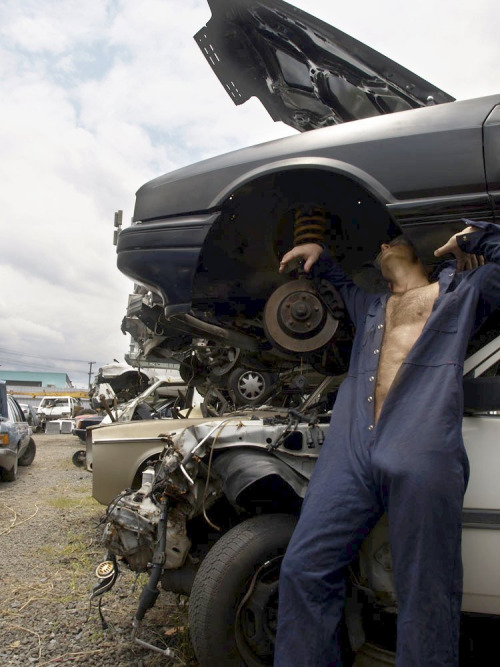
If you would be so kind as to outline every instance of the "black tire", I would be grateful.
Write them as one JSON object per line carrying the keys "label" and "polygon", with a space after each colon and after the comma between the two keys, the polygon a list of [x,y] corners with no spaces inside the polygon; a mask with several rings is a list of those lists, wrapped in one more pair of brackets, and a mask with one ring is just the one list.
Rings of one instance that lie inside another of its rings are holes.
{"label": "black tire", "polygon": [[255,405],[259,403],[276,381],[276,376],[266,372],[245,368],[239,367],[232,372],[228,379],[228,389],[234,401],[238,405]]}
{"label": "black tire", "polygon": [[189,622],[191,639],[200,667],[238,667],[245,665],[256,667],[273,664],[274,642],[277,618],[278,581],[282,558],[296,524],[296,517],[284,514],[270,514],[248,519],[229,531],[217,541],[201,564],[194,581],[189,602]]}
{"label": "black tire", "polygon": [[21,466],[27,466],[31,465],[35,457],[36,453],[36,446],[34,441],[31,437],[29,443],[25,451],[22,456],[18,460],[18,464]]}
{"label": "black tire", "polygon": [[77,467],[85,467],[86,465],[86,450],[78,450],[73,454],[72,459],[72,463]]}

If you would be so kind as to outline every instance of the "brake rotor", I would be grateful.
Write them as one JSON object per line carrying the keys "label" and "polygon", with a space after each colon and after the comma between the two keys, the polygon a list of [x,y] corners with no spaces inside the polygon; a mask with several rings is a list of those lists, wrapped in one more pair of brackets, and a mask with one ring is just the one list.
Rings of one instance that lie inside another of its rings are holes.
{"label": "brake rotor", "polygon": [[268,300],[264,310],[264,327],[266,335],[272,344],[283,351],[305,353],[316,351],[325,346],[332,338],[338,326],[338,321],[331,315],[323,301],[312,285],[311,281],[305,278],[300,278],[286,283],[275,290]]}

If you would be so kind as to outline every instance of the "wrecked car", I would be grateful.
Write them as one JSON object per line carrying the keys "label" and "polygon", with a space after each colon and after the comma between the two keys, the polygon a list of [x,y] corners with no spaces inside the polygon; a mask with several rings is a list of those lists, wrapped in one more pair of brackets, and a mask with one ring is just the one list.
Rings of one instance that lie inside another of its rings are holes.
{"label": "wrecked car", "polygon": [[139,394],[124,403],[119,404],[111,399],[105,392],[103,395],[105,399],[100,401],[105,405],[106,413],[102,423],[121,422],[150,419],[161,419],[178,416],[179,411],[196,403],[197,396],[194,387],[186,387],[183,381],[156,380]]}
{"label": "wrecked car", "polygon": [[71,396],[44,396],[35,410],[40,424],[45,429],[46,422],[63,418],[70,419],[80,412],[83,408],[81,399]]}
{"label": "wrecked car", "polygon": [[[93,471],[93,497],[107,506],[104,535],[107,554],[101,569],[103,590],[109,590],[121,564],[136,572],[150,573],[133,622],[133,638],[155,650],[159,649],[140,640],[140,623],[158,595],[158,587],[190,596],[189,617],[191,641],[200,666],[272,665],[277,616],[278,580],[281,561],[300,510],[301,503],[326,432],[339,379],[329,377],[301,404],[300,409],[252,408],[220,417],[109,424],[91,429],[87,444],[87,467]],[[463,518],[464,595],[463,599],[461,659],[464,665],[483,665],[492,646],[492,629],[500,624],[500,583],[497,573],[500,497],[498,490],[500,407],[500,324],[498,316],[495,327],[482,332],[472,345],[464,367],[464,410],[463,435],[472,471],[464,503]],[[349,574],[349,593],[346,609],[346,664],[374,667],[393,664],[397,603],[392,575],[387,522],[384,517],[370,534]]]}
{"label": "wrecked car", "polygon": [[126,364],[118,362],[114,362],[105,365],[99,368],[91,387],[89,393],[92,405],[96,408],[101,408],[99,397],[103,390],[102,385],[109,387],[108,397],[116,397],[117,401],[121,403],[130,400],[146,389],[150,381],[150,377],[145,372]]}
{"label": "wrecked car", "polygon": [[[100,383],[96,385],[94,393],[95,404],[101,406],[101,415],[95,411],[91,414],[78,415],[72,433],[85,443],[87,439],[87,429],[100,424],[156,419],[177,419],[189,415],[193,409],[197,407],[202,399],[193,386],[188,387],[182,382],[159,379],[155,381],[140,394],[123,403],[118,403],[117,397],[112,387],[106,383]],[[78,467],[84,466],[86,461],[86,450],[77,450],[72,457],[73,463]]]}

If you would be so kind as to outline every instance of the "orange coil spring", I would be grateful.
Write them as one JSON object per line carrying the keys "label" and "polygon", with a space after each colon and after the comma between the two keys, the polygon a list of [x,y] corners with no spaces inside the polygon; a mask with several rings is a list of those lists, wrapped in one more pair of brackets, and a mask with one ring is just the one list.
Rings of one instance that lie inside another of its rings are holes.
{"label": "orange coil spring", "polygon": [[326,218],[324,210],[318,208],[314,208],[309,211],[299,210],[295,212],[294,231],[294,245],[298,245],[306,243],[324,243],[325,235]]}

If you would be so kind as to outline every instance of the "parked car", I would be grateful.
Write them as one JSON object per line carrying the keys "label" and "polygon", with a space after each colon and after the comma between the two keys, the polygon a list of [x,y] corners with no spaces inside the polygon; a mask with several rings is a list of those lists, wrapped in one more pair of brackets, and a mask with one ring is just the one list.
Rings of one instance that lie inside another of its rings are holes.
{"label": "parked car", "polygon": [[[327,378],[298,409],[253,408],[220,417],[120,423],[93,428],[87,441],[87,468],[93,472],[93,497],[108,507],[104,534],[108,555],[116,571],[118,558],[134,572],[150,572],[149,586],[155,588],[158,582],[166,590],[190,595],[190,634],[200,667],[252,665],[271,665],[276,624],[279,567],[328,426],[339,378]],[[500,434],[500,316],[472,342],[464,368],[465,401],[463,435],[472,471],[464,503],[463,524],[464,589],[462,624],[461,666],[484,665],[495,641],[494,624],[500,625],[500,581],[497,574],[500,503],[497,474],[500,464],[499,438]],[[394,663],[394,643],[397,606],[392,575],[387,521],[383,518],[368,538],[350,572],[350,591],[346,614],[350,650],[363,667],[378,667]],[[162,500],[167,498],[169,503],[165,545],[160,539],[163,529]],[[166,559],[159,571],[150,565],[159,559],[158,544]],[[148,607],[141,602],[136,617],[140,622]]]}
{"label": "parked car", "polygon": [[[337,313],[335,296],[318,294],[318,286],[296,275],[278,275],[279,258],[298,241],[319,240],[335,252],[337,260],[359,285],[370,291],[381,291],[380,275],[372,265],[380,243],[403,231],[413,242],[420,256],[430,269],[437,261],[432,252],[463,226],[462,218],[490,221],[499,218],[500,151],[500,95],[460,101],[351,37],[280,0],[209,0],[213,18],[195,36],[204,56],[236,105],[256,95],[274,119],[290,124],[299,134],[214,157],[159,177],[143,185],[137,192],[133,222],[117,235],[118,268],[143,288],[135,293],[122,329],[138,336],[147,359],[178,358],[185,381],[195,381],[203,393],[210,384],[226,392],[231,374],[254,372],[268,378],[301,364],[324,374],[340,374],[346,369],[351,331]],[[303,320],[291,306],[303,296],[309,316]]]}
{"label": "parked car", "polygon": [[74,426],[72,430],[72,434],[76,436],[85,443],[86,441],[86,430],[88,427],[96,425],[101,423],[104,417],[104,414],[99,414],[95,411],[83,411],[82,413],[78,414],[75,420]]}
{"label": "parked car", "polygon": [[5,382],[0,381],[0,472],[3,480],[9,482],[16,481],[18,465],[25,466],[31,465],[35,457],[36,451],[36,446],[32,436],[32,430],[26,419],[20,406],[13,396],[7,394]]}

